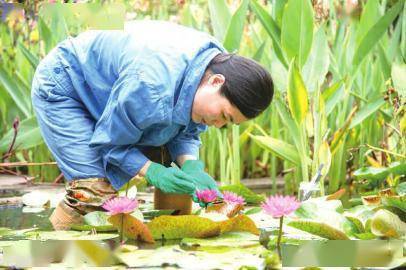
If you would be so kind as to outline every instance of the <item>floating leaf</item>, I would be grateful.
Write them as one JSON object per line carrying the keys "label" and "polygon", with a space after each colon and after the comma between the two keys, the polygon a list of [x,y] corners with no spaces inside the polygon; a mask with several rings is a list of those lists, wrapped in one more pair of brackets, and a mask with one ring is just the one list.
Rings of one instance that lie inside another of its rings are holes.
{"label": "floating leaf", "polygon": [[403,237],[406,233],[406,224],[400,220],[398,216],[385,209],[381,209],[376,212],[372,218],[371,223],[371,232],[378,236],[398,238]]}
{"label": "floating leaf", "polygon": [[34,232],[29,232],[25,233],[26,238],[32,240],[39,240],[43,241],[48,240],[101,240],[110,239],[118,237],[118,235],[116,234],[89,234],[88,232],[70,231],[32,231]]}
{"label": "floating leaf", "polygon": [[325,238],[331,240],[349,240],[349,238],[344,232],[324,223],[315,221],[307,220],[296,220],[288,223],[289,226],[293,227],[306,232]]}
{"label": "floating leaf", "polygon": [[227,220],[218,222],[221,228],[221,233],[232,232],[240,231],[241,232],[243,231],[253,233],[251,234],[259,235],[260,232],[253,221],[248,217],[245,215],[239,215],[237,216]]}
{"label": "floating leaf", "polygon": [[140,221],[136,218],[129,214],[117,214],[112,216],[107,220],[111,223],[120,231],[123,230],[123,235],[131,239],[140,240],[149,243],[154,243],[154,240],[150,231],[147,226]]}
{"label": "floating leaf", "polygon": [[243,197],[247,203],[252,204],[257,204],[262,202],[266,199],[264,197],[255,193],[248,188],[242,184],[238,184],[224,186],[221,186],[220,189],[222,192],[225,191],[230,191],[235,193],[238,195]]}
{"label": "floating leaf", "polygon": [[179,216],[161,216],[154,219],[149,223],[147,224],[152,234],[154,239],[181,239],[186,237],[199,238],[204,238],[209,237],[216,236],[220,234],[221,230],[220,226],[215,222],[207,218],[191,215],[181,215]]}
{"label": "floating leaf", "polygon": [[93,226],[100,226],[111,225],[111,223],[107,220],[109,216],[106,212],[100,211],[94,211],[89,213],[84,216],[84,220],[85,224]]}
{"label": "floating leaf", "polygon": [[258,237],[250,233],[244,232],[229,232],[222,235],[206,239],[190,238],[186,238],[182,239],[180,245],[185,247],[192,248],[196,250],[206,251],[209,249],[216,249],[224,247],[235,248],[242,248],[255,246],[259,245]]}
{"label": "floating leaf", "polygon": [[258,213],[262,211],[262,208],[260,207],[254,207],[250,209],[249,209],[243,213],[246,215],[249,215]]}

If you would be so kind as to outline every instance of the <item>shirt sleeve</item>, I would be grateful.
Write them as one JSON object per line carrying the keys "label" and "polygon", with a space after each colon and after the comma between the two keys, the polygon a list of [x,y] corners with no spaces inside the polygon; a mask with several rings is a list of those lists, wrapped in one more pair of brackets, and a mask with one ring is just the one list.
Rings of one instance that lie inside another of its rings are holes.
{"label": "shirt sleeve", "polygon": [[134,144],[138,142],[143,134],[144,129],[154,124],[161,122],[166,112],[164,108],[163,98],[160,92],[162,86],[157,85],[143,77],[143,73],[133,69],[126,69],[119,77],[113,85],[113,89],[105,108],[100,118],[96,124],[93,136],[90,143],[90,147],[95,148],[101,153],[105,172],[107,177],[115,188],[118,189],[138,173],[148,160]]}
{"label": "shirt sleeve", "polygon": [[205,131],[207,128],[207,126],[202,124],[197,124],[191,121],[188,126],[170,141],[166,145],[170,154],[172,159],[175,160],[178,156],[183,155],[194,155],[198,160],[199,156],[199,148],[201,144],[201,141],[199,137],[200,133]]}

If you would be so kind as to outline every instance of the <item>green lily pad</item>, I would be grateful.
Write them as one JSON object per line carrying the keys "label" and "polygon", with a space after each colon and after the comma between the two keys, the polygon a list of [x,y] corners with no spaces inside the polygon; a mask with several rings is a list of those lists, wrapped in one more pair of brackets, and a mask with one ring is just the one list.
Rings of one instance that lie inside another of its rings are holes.
{"label": "green lily pad", "polygon": [[235,193],[238,195],[243,197],[248,204],[258,204],[264,201],[265,200],[264,196],[258,195],[242,184],[235,184],[233,185],[229,185],[220,187],[221,192],[222,191],[230,191]]}
{"label": "green lily pad", "polygon": [[71,227],[72,230],[79,231],[90,231],[94,230],[97,232],[114,232],[118,230],[112,225],[99,226],[95,226],[84,224],[72,224]]}
{"label": "green lily pad", "polygon": [[309,220],[295,220],[289,222],[288,225],[295,228],[315,235],[331,240],[349,240],[349,238],[344,232],[333,227],[325,223]]}
{"label": "green lily pad", "polygon": [[245,215],[249,215],[258,213],[262,211],[262,208],[260,207],[254,207],[250,209],[249,209],[244,212]]}
{"label": "green lily pad", "polygon": [[372,218],[371,223],[371,232],[377,236],[384,237],[398,238],[403,237],[406,233],[406,223],[402,222],[398,216],[389,211],[384,209],[381,209],[376,212]]}
{"label": "green lily pad", "polygon": [[154,219],[149,223],[147,224],[152,234],[154,239],[181,239],[186,237],[197,238],[203,238],[215,236],[219,235],[221,231],[219,224],[207,218],[191,215],[181,215],[179,216],[161,216]]}
{"label": "green lily pad", "polygon": [[86,232],[72,231],[36,231],[32,232],[29,232],[25,233],[26,238],[32,240],[43,240],[41,241],[50,240],[101,240],[110,239],[118,237],[118,235],[116,234],[90,234]]}
{"label": "green lily pad", "polygon": [[183,247],[192,248],[195,250],[205,251],[209,251],[221,248],[242,248],[255,246],[260,245],[258,237],[250,233],[244,232],[231,232],[220,235],[222,236],[213,237],[204,239],[192,238],[183,238],[180,244]]}
{"label": "green lily pad", "polygon": [[107,219],[110,216],[106,213],[108,212],[98,211],[94,211],[89,213],[84,216],[84,223],[95,227],[102,226],[110,225],[112,224],[108,222]]}

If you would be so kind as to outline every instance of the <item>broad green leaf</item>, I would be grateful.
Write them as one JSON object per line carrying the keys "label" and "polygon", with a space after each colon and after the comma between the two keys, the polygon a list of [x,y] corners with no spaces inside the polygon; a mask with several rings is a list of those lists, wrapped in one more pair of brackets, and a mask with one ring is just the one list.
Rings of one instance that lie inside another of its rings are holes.
{"label": "broad green leaf", "polygon": [[393,197],[389,197],[385,196],[381,198],[382,202],[383,205],[391,207],[395,207],[401,210],[406,213],[406,198],[405,196]]}
{"label": "broad green leaf", "polygon": [[23,91],[18,86],[15,81],[7,72],[3,67],[4,66],[0,66],[0,82],[11,97],[17,106],[24,114],[27,117],[31,116],[31,108],[30,99],[28,95]]}
{"label": "broad green leaf", "polygon": [[385,15],[380,18],[369,30],[364,36],[357,47],[353,59],[353,64],[356,70],[361,61],[367,56],[367,54],[371,51],[374,46],[373,45],[377,44],[381,38],[387,30],[387,29],[398,15],[402,9],[404,1],[402,0],[397,2],[394,6],[385,12]]}
{"label": "broad green leaf", "polygon": [[380,63],[381,64],[380,67],[381,67],[384,78],[385,81],[389,79],[391,75],[391,66],[385,51],[384,50],[382,45],[380,43],[378,47],[378,52]]}
{"label": "broad green leaf", "polygon": [[395,89],[401,96],[406,97],[406,64],[402,63],[404,64],[393,63],[392,65],[391,76],[393,83],[393,85]]}
{"label": "broad green leaf", "polygon": [[225,0],[209,0],[208,3],[209,10],[212,28],[213,28],[214,35],[218,40],[222,42],[224,40],[228,26],[230,22],[231,18],[231,14],[229,9]]}
{"label": "broad green leaf", "polygon": [[288,225],[295,228],[327,239],[332,240],[349,240],[349,238],[344,232],[324,223],[315,221],[307,220],[295,220],[289,222]]}
{"label": "broad green leaf", "polygon": [[297,144],[301,139],[298,125],[290,115],[286,107],[282,101],[278,98],[277,98],[273,101],[280,117],[285,126],[287,126],[289,133],[292,137],[293,141]]}
{"label": "broad green leaf", "polygon": [[377,100],[370,102],[357,112],[355,116],[352,120],[351,125],[348,127],[351,129],[355,127],[361,123],[367,118],[378,111],[385,103],[385,100],[382,98],[378,98]]}
{"label": "broad green leaf", "polygon": [[181,239],[186,237],[199,238],[205,238],[219,235],[221,231],[219,224],[207,218],[191,215],[182,215],[180,216],[161,216],[154,219],[149,223],[147,225],[150,230],[152,234],[154,239]]}
{"label": "broad green leaf", "polygon": [[300,165],[300,158],[298,153],[296,149],[293,145],[287,143],[281,140],[266,136],[256,136],[252,135],[251,138],[260,146],[266,150],[271,152],[281,158],[287,160],[292,163],[296,165]]}
{"label": "broad green leaf", "polygon": [[302,70],[303,76],[307,89],[311,92],[319,89],[315,88],[319,86],[324,82],[326,74],[327,74],[329,65],[329,49],[327,39],[323,27],[320,27],[315,34],[313,45],[308,59]]}
{"label": "broad green leaf", "polygon": [[406,182],[402,182],[401,184],[400,182],[396,188],[396,191],[399,196],[403,196],[406,195]]}
{"label": "broad green leaf", "polygon": [[289,63],[293,58],[297,58],[299,67],[301,67],[305,64],[311,49],[313,37],[313,9],[310,0],[289,0],[285,7],[282,23],[281,40],[282,46],[286,53]]}
{"label": "broad green leaf", "polygon": [[53,40],[52,36],[51,31],[41,16],[39,16],[38,23],[38,27],[40,36],[40,40],[41,40],[44,42],[45,46],[45,51],[48,52],[52,49],[53,45]]}
{"label": "broad green leaf", "polygon": [[18,44],[18,45],[20,49],[28,61],[31,65],[34,70],[35,70],[39,63],[39,61],[38,57],[31,53],[31,51],[26,48],[20,41]]}
{"label": "broad green leaf", "polygon": [[293,59],[290,64],[288,78],[288,86],[287,93],[289,108],[292,115],[298,124],[301,124],[305,118],[308,111],[308,97],[307,90],[299,70],[295,63],[295,59]]}
{"label": "broad green leaf", "polygon": [[222,186],[220,186],[220,190],[223,192],[224,191],[230,191],[238,195],[243,197],[247,204],[258,204],[264,201],[265,199],[264,197],[255,193],[248,188],[242,184],[240,183],[241,184],[237,184]]}
{"label": "broad green leaf", "polygon": [[264,54],[264,50],[266,45],[266,41],[264,41],[258,49],[254,55],[253,58],[255,61],[260,62]]}
{"label": "broad green leaf", "polygon": [[356,217],[349,215],[345,215],[345,216],[349,221],[350,222],[354,225],[357,231],[355,233],[359,234],[360,233],[365,233],[365,229],[363,224],[361,220],[360,220]]}
{"label": "broad green leaf", "polygon": [[107,220],[109,217],[110,216],[106,213],[108,212],[98,211],[92,211],[84,216],[84,220],[85,224],[93,226],[100,226],[113,225]]}
{"label": "broad green leaf", "polygon": [[389,172],[393,173],[395,175],[406,175],[406,162],[402,161],[402,162],[397,161],[390,164],[388,168]]}
{"label": "broad green leaf", "polygon": [[340,101],[342,98],[344,94],[344,89],[342,88],[343,82],[342,80],[336,82],[322,92],[322,96],[326,103],[326,115],[329,115]]}
{"label": "broad green leaf", "polygon": [[[15,148],[20,150],[25,149],[29,149],[38,145],[42,144],[43,142],[40,130],[37,124],[35,116],[24,120],[20,122],[19,129],[16,140],[15,144]],[[13,137],[14,132],[13,128],[6,133],[0,141],[0,152],[6,152],[11,142]]]}
{"label": "broad green leaf", "polygon": [[238,51],[239,49],[244,30],[245,20],[246,22],[246,16],[248,8],[249,0],[243,0],[239,7],[234,14],[231,19],[225,36],[223,44],[226,49],[230,52]]}
{"label": "broad green leaf", "polygon": [[282,50],[280,29],[276,22],[275,22],[271,16],[265,9],[265,8],[258,4],[257,0],[252,0],[251,3],[251,7],[253,11],[256,15],[260,21],[271,38],[272,39],[274,51],[279,60],[284,66],[286,68],[288,67],[287,62],[284,55]]}
{"label": "broad green leaf", "polygon": [[356,41],[358,45],[359,45],[362,40],[371,28],[377,21],[381,15],[379,11],[379,1],[377,0],[368,0],[365,6],[364,6],[360,21],[357,32],[356,37]]}
{"label": "broad green leaf", "polygon": [[386,168],[367,167],[363,167],[355,171],[353,174],[357,179],[366,179],[380,181],[384,179],[388,176],[389,172]]}
{"label": "broad green leaf", "polygon": [[282,24],[282,22],[283,14],[285,9],[286,3],[289,1],[287,0],[274,0],[272,4],[273,14],[274,18],[280,28]]}
{"label": "broad green leaf", "polygon": [[406,234],[406,224],[400,220],[398,216],[384,209],[379,209],[372,218],[371,225],[371,229],[372,233],[378,236],[385,237],[400,238]]}

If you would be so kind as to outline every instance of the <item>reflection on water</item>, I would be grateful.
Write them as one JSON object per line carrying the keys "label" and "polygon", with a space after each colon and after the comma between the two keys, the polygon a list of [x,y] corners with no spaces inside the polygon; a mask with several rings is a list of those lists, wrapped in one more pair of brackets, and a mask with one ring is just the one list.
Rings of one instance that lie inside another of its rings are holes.
{"label": "reflection on water", "polygon": [[38,213],[24,213],[21,205],[17,206],[11,205],[0,206],[0,227],[6,227],[12,229],[18,229],[39,228],[42,230],[51,230],[52,226],[48,218],[52,212],[53,209],[48,208]]}

